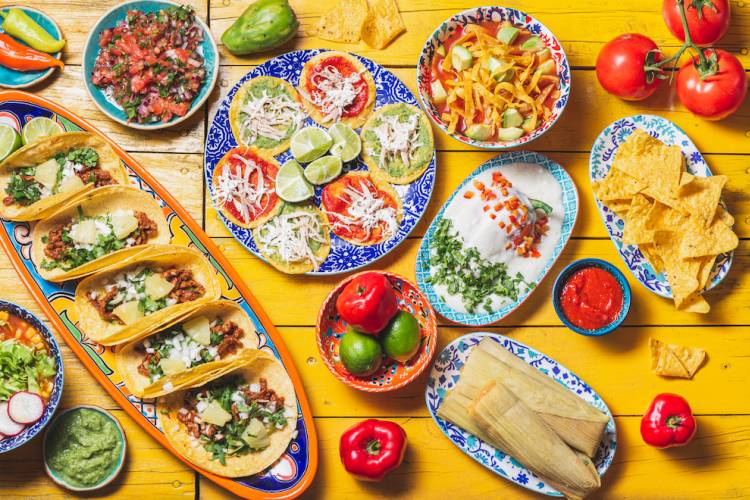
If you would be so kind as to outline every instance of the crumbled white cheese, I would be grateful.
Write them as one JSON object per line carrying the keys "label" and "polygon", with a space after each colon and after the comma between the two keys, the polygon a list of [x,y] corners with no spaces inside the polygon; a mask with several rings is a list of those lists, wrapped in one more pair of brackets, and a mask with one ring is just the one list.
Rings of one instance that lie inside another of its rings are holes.
{"label": "crumbled white cheese", "polygon": [[276,141],[280,141],[288,137],[297,130],[301,128],[306,117],[300,104],[285,93],[270,98],[266,90],[259,96],[249,95],[248,100],[240,107],[240,131],[241,141],[246,144],[252,145],[262,136]]}
{"label": "crumbled white cheese", "polygon": [[319,109],[325,115],[322,121],[326,123],[339,121],[348,106],[352,104],[363,89],[358,89],[355,85],[361,81],[362,77],[359,72],[353,73],[345,77],[335,66],[327,65],[311,77],[311,82],[320,92],[311,94],[301,87],[299,89],[300,94]]}

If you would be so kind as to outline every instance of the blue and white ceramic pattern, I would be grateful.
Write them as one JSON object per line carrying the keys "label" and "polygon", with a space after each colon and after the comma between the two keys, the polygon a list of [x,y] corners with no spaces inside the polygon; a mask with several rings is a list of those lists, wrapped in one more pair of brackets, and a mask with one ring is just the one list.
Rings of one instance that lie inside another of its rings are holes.
{"label": "blue and white ceramic pattern", "polygon": [[[593,144],[590,156],[590,178],[592,182],[603,179],[611,169],[615,154],[620,145],[637,127],[669,145],[679,145],[685,158],[687,172],[697,176],[709,176],[713,175],[701,153],[683,130],[667,119],[653,115],[635,115],[617,120],[604,129]],[[622,240],[624,221],[604,204],[594,195],[598,209],[607,231],[624,262],[635,277],[649,290],[665,298],[673,298],[666,273],[657,273],[636,245],[623,245]],[[724,279],[732,265],[734,252],[718,256],[705,290],[711,290]]]}
{"label": "blue and white ceramic pattern", "polygon": [[[47,79],[57,68],[51,68],[40,70],[24,72],[11,69],[4,66],[0,66],[0,86],[6,88],[21,89],[33,86]],[[9,5],[1,7],[3,10],[13,8],[18,8],[22,10],[52,36],[57,39],[63,38],[62,31],[52,18],[45,13],[37,9],[31,7],[18,5]],[[50,55],[58,59],[62,58],[62,51]],[[21,40],[14,37],[17,42],[24,45],[28,45]]]}
{"label": "blue and white ceramic pattern", "polygon": [[[577,189],[572,179],[562,166],[542,154],[528,151],[515,151],[496,156],[483,164],[464,180],[443,206],[431,224],[421,243],[416,260],[416,272],[417,284],[427,295],[435,311],[449,320],[466,325],[479,326],[492,324],[504,318],[511,313],[527,299],[545,277],[564,249],[573,231],[577,219],[579,202]],[[508,303],[499,310],[492,313],[482,312],[469,313],[454,310],[442,300],[433,287],[427,280],[430,275],[430,250],[435,231],[446,209],[456,195],[478,175],[489,169],[516,162],[537,164],[550,172],[561,186],[564,212],[560,237],[544,268],[534,281],[534,286],[529,288],[514,301]]]}
{"label": "blue and white ceramic pattern", "polygon": [[518,485],[540,494],[562,497],[560,493],[545,483],[515,459],[455,425],[438,417],[437,412],[447,391],[453,388],[459,379],[461,370],[472,348],[487,336],[512,353],[579,396],[588,403],[606,413],[610,417],[602,441],[594,457],[593,461],[599,475],[603,476],[613,462],[617,445],[617,439],[614,419],[609,409],[600,396],[585,382],[572,372],[554,360],[522,343],[502,335],[483,332],[477,332],[462,336],[450,343],[438,355],[430,373],[425,393],[425,399],[428,410],[442,432],[463,452],[496,474]]}
{"label": "blue and white ceramic pattern", "polygon": [[[428,205],[435,184],[436,162],[434,154],[431,162],[424,174],[412,183],[404,185],[392,185],[403,201],[403,219],[396,235],[380,244],[369,246],[358,246],[348,242],[331,233],[331,249],[328,257],[318,270],[307,274],[336,274],[353,271],[369,264],[386,255],[405,239],[420,220]],[[273,76],[287,81],[297,88],[302,68],[306,62],[324,50],[315,49],[288,52],[265,62],[243,77],[228,93],[220,105],[208,131],[205,152],[205,173],[208,186],[213,198],[213,173],[216,166],[225,153],[238,145],[229,125],[229,108],[234,95],[246,81],[259,76]],[[372,75],[377,90],[375,106],[376,110],[384,105],[398,103],[417,105],[416,98],[406,85],[391,72],[368,59],[352,54],[357,57]],[[252,230],[236,226],[219,212],[219,217],[235,238],[252,253],[262,259],[252,235]],[[366,164],[360,158],[343,166],[345,171],[367,170]],[[282,164],[293,157],[288,150],[275,157]],[[319,206],[322,185],[315,188],[315,203]],[[319,126],[308,117],[305,122],[305,126]]]}
{"label": "blue and white ceramic pattern", "polygon": [[26,309],[11,302],[0,300],[0,311],[6,311],[18,317],[32,326],[41,334],[48,346],[50,355],[55,361],[56,372],[53,389],[42,416],[37,422],[27,427],[19,434],[11,438],[0,440],[0,454],[14,449],[26,443],[36,436],[50,421],[58,405],[63,391],[64,381],[64,373],[62,357],[55,337],[43,322],[35,315]]}
{"label": "blue and white ceramic pattern", "polygon": [[98,42],[100,33],[105,29],[115,27],[117,23],[125,19],[129,10],[138,10],[149,13],[181,5],[167,0],[136,0],[119,4],[104,14],[96,23],[87,36],[86,42],[83,53],[82,77],[87,91],[96,105],[104,114],[121,124],[133,128],[144,130],[155,130],[174,126],[186,120],[191,116],[201,107],[208,97],[216,84],[219,68],[219,52],[210,30],[196,12],[196,22],[202,28],[204,37],[200,46],[204,59],[204,66],[206,70],[206,76],[202,87],[193,101],[189,110],[183,117],[175,116],[168,122],[161,121],[150,123],[142,123],[128,122],[127,114],[120,106],[106,96],[103,91],[91,82],[91,76],[99,50]]}
{"label": "blue and white ceramic pattern", "polygon": [[[562,113],[568,101],[571,87],[571,78],[570,67],[562,45],[548,28],[536,19],[526,13],[509,7],[489,6],[472,8],[454,15],[441,24],[424,44],[417,67],[417,84],[420,100],[425,110],[435,124],[454,139],[475,147],[494,150],[508,149],[526,144],[541,136],[554,125]],[[531,133],[512,141],[478,141],[459,133],[449,134],[447,125],[443,122],[437,109],[431,101],[430,85],[432,81],[431,64],[436,50],[440,46],[459,29],[469,25],[487,21],[499,22],[507,21],[524,28],[539,36],[549,49],[558,71],[560,96],[556,102],[549,118]]]}

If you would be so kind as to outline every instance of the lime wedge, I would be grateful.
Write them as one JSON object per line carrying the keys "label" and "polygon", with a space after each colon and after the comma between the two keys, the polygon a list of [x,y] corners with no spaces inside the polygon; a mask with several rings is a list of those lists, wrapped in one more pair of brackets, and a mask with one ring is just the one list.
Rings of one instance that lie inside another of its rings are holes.
{"label": "lime wedge", "polygon": [[21,138],[17,131],[14,128],[7,125],[0,125],[0,161],[3,160],[16,150],[21,147],[22,143]]}
{"label": "lime wedge", "polygon": [[323,129],[315,127],[305,127],[294,134],[291,139],[291,153],[297,161],[304,163],[310,162],[324,155],[330,148],[333,142],[331,136]]}
{"label": "lime wedge", "polygon": [[342,171],[342,159],[337,156],[326,155],[312,162],[305,168],[304,173],[306,179],[313,184],[318,185],[324,184],[329,182],[336,178]]}
{"label": "lime wedge", "polygon": [[348,162],[356,158],[361,153],[361,141],[359,135],[348,125],[340,122],[335,124],[329,129],[329,133],[334,142],[330,149],[331,154],[339,157],[344,162]]}
{"label": "lime wedge", "polygon": [[46,137],[62,133],[65,132],[61,125],[51,119],[44,117],[36,117],[31,120],[23,127],[22,134],[22,140],[24,145]]}
{"label": "lime wedge", "polygon": [[276,191],[280,198],[288,202],[298,202],[303,201],[313,196],[314,192],[314,188],[305,179],[303,170],[299,163],[295,160],[290,160],[282,165],[277,174],[276,181]]}

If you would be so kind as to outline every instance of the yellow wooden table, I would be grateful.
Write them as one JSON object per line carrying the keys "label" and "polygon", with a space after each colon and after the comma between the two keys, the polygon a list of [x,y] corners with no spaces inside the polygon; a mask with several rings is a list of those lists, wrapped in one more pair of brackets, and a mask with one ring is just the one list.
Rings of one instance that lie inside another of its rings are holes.
{"label": "yellow wooden table", "polygon": [[[617,34],[632,31],[649,34],[662,48],[673,51],[677,45],[660,18],[660,2],[650,0],[508,0],[505,5],[531,13],[549,27],[563,43],[573,69],[572,98],[557,126],[530,147],[551,157],[569,170],[581,193],[579,221],[570,244],[548,278],[523,306],[491,330],[509,335],[552,356],[588,381],[604,398],[617,419],[618,452],[598,496],[604,498],[736,498],[750,494],[750,275],[750,155],[750,98],[732,118],[715,124],[695,118],[678,104],[674,92],[664,88],[644,103],[627,103],[604,93],[597,83],[593,69],[600,46]],[[186,206],[232,261],[281,332],[300,373],[315,416],[321,458],[317,477],[305,498],[529,498],[533,495],[495,476],[459,451],[442,435],[427,413],[423,398],[425,375],[403,390],[386,395],[368,395],[341,385],[318,358],[313,326],[320,303],[338,278],[294,277],[281,274],[251,255],[232,239],[216,217],[204,190],[202,154],[207,127],[221,98],[238,79],[270,55],[237,59],[223,49],[219,82],[207,108],[178,128],[147,135],[118,125],[99,112],[84,90],[81,78],[81,53],[87,32],[99,16],[117,2],[112,0],[31,0],[26,3],[52,14],[67,36],[64,72],[34,91],[69,108],[97,126],[135,156]],[[561,326],[549,300],[553,278],[563,266],[580,257],[600,257],[625,269],[598,216],[588,185],[588,151],[600,130],[615,119],[637,113],[657,113],[680,125],[702,150],[714,172],[729,175],[725,197],[741,239],[732,271],[723,284],[707,294],[713,308],[708,316],[698,316],[675,311],[671,302],[648,292],[626,272],[633,289],[632,309],[626,325],[603,339],[580,337]],[[125,472],[101,495],[147,498],[190,497],[223,498],[228,495],[183,465],[137,427],[94,381],[74,355],[63,345],[66,384],[61,407],[93,403],[111,409],[125,426],[130,446]],[[322,41],[311,35],[313,22],[336,0],[292,0],[302,28],[288,49],[325,47],[354,51],[392,69],[415,93],[415,66],[423,43],[439,23],[456,12],[477,5],[463,0],[398,0],[408,31],[383,51]],[[349,476],[338,462],[338,438],[344,429],[364,417],[388,417],[404,426],[410,439],[405,464],[381,484],[360,483]],[[437,132],[438,170],[436,189],[427,214],[408,240],[375,266],[414,278],[415,253],[430,220],[463,178],[494,153],[478,152]],[[687,397],[698,417],[698,434],[688,447],[663,451],[645,446],[638,431],[640,416],[656,392],[673,391]],[[40,438],[20,449],[0,456],[0,496],[20,498],[72,496],[49,481],[42,470]],[[660,379],[649,371],[649,337],[707,349],[709,360],[693,381]],[[737,55],[750,71],[750,1],[732,1],[732,27],[720,45]],[[238,0],[192,0],[199,15],[208,20],[216,40],[248,4]],[[0,254],[0,297],[40,312],[4,256]],[[470,329],[443,324],[439,333],[439,348]]]}

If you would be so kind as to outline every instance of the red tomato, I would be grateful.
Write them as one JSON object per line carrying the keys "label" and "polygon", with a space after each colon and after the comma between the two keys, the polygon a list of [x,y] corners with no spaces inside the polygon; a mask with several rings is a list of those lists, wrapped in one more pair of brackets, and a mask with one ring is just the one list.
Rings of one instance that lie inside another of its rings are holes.
{"label": "red tomato", "polygon": [[[685,12],[692,41],[699,46],[710,46],[723,37],[729,28],[730,20],[730,5],[728,0],[684,0]],[[667,26],[673,35],[682,41],[686,40],[681,18],[679,6],[676,0],[664,0],[663,4],[662,13]]]}
{"label": "red tomato", "polygon": [[720,120],[733,113],[739,108],[747,94],[748,84],[744,69],[738,59],[728,52],[717,49],[706,51],[707,57],[716,57],[716,62],[718,69],[716,73],[702,78],[694,63],[698,61],[698,56],[684,64],[680,69],[677,76],[677,94],[681,102],[694,114],[710,120]]}
{"label": "red tomato", "polygon": [[652,63],[661,60],[661,54],[655,42],[643,35],[634,33],[620,35],[609,42],[601,49],[597,59],[596,68],[597,78],[602,86],[607,92],[627,100],[642,100],[653,94],[661,83],[661,79],[657,77],[655,73],[661,73],[661,70],[651,72],[650,79],[645,68],[647,62]]}

